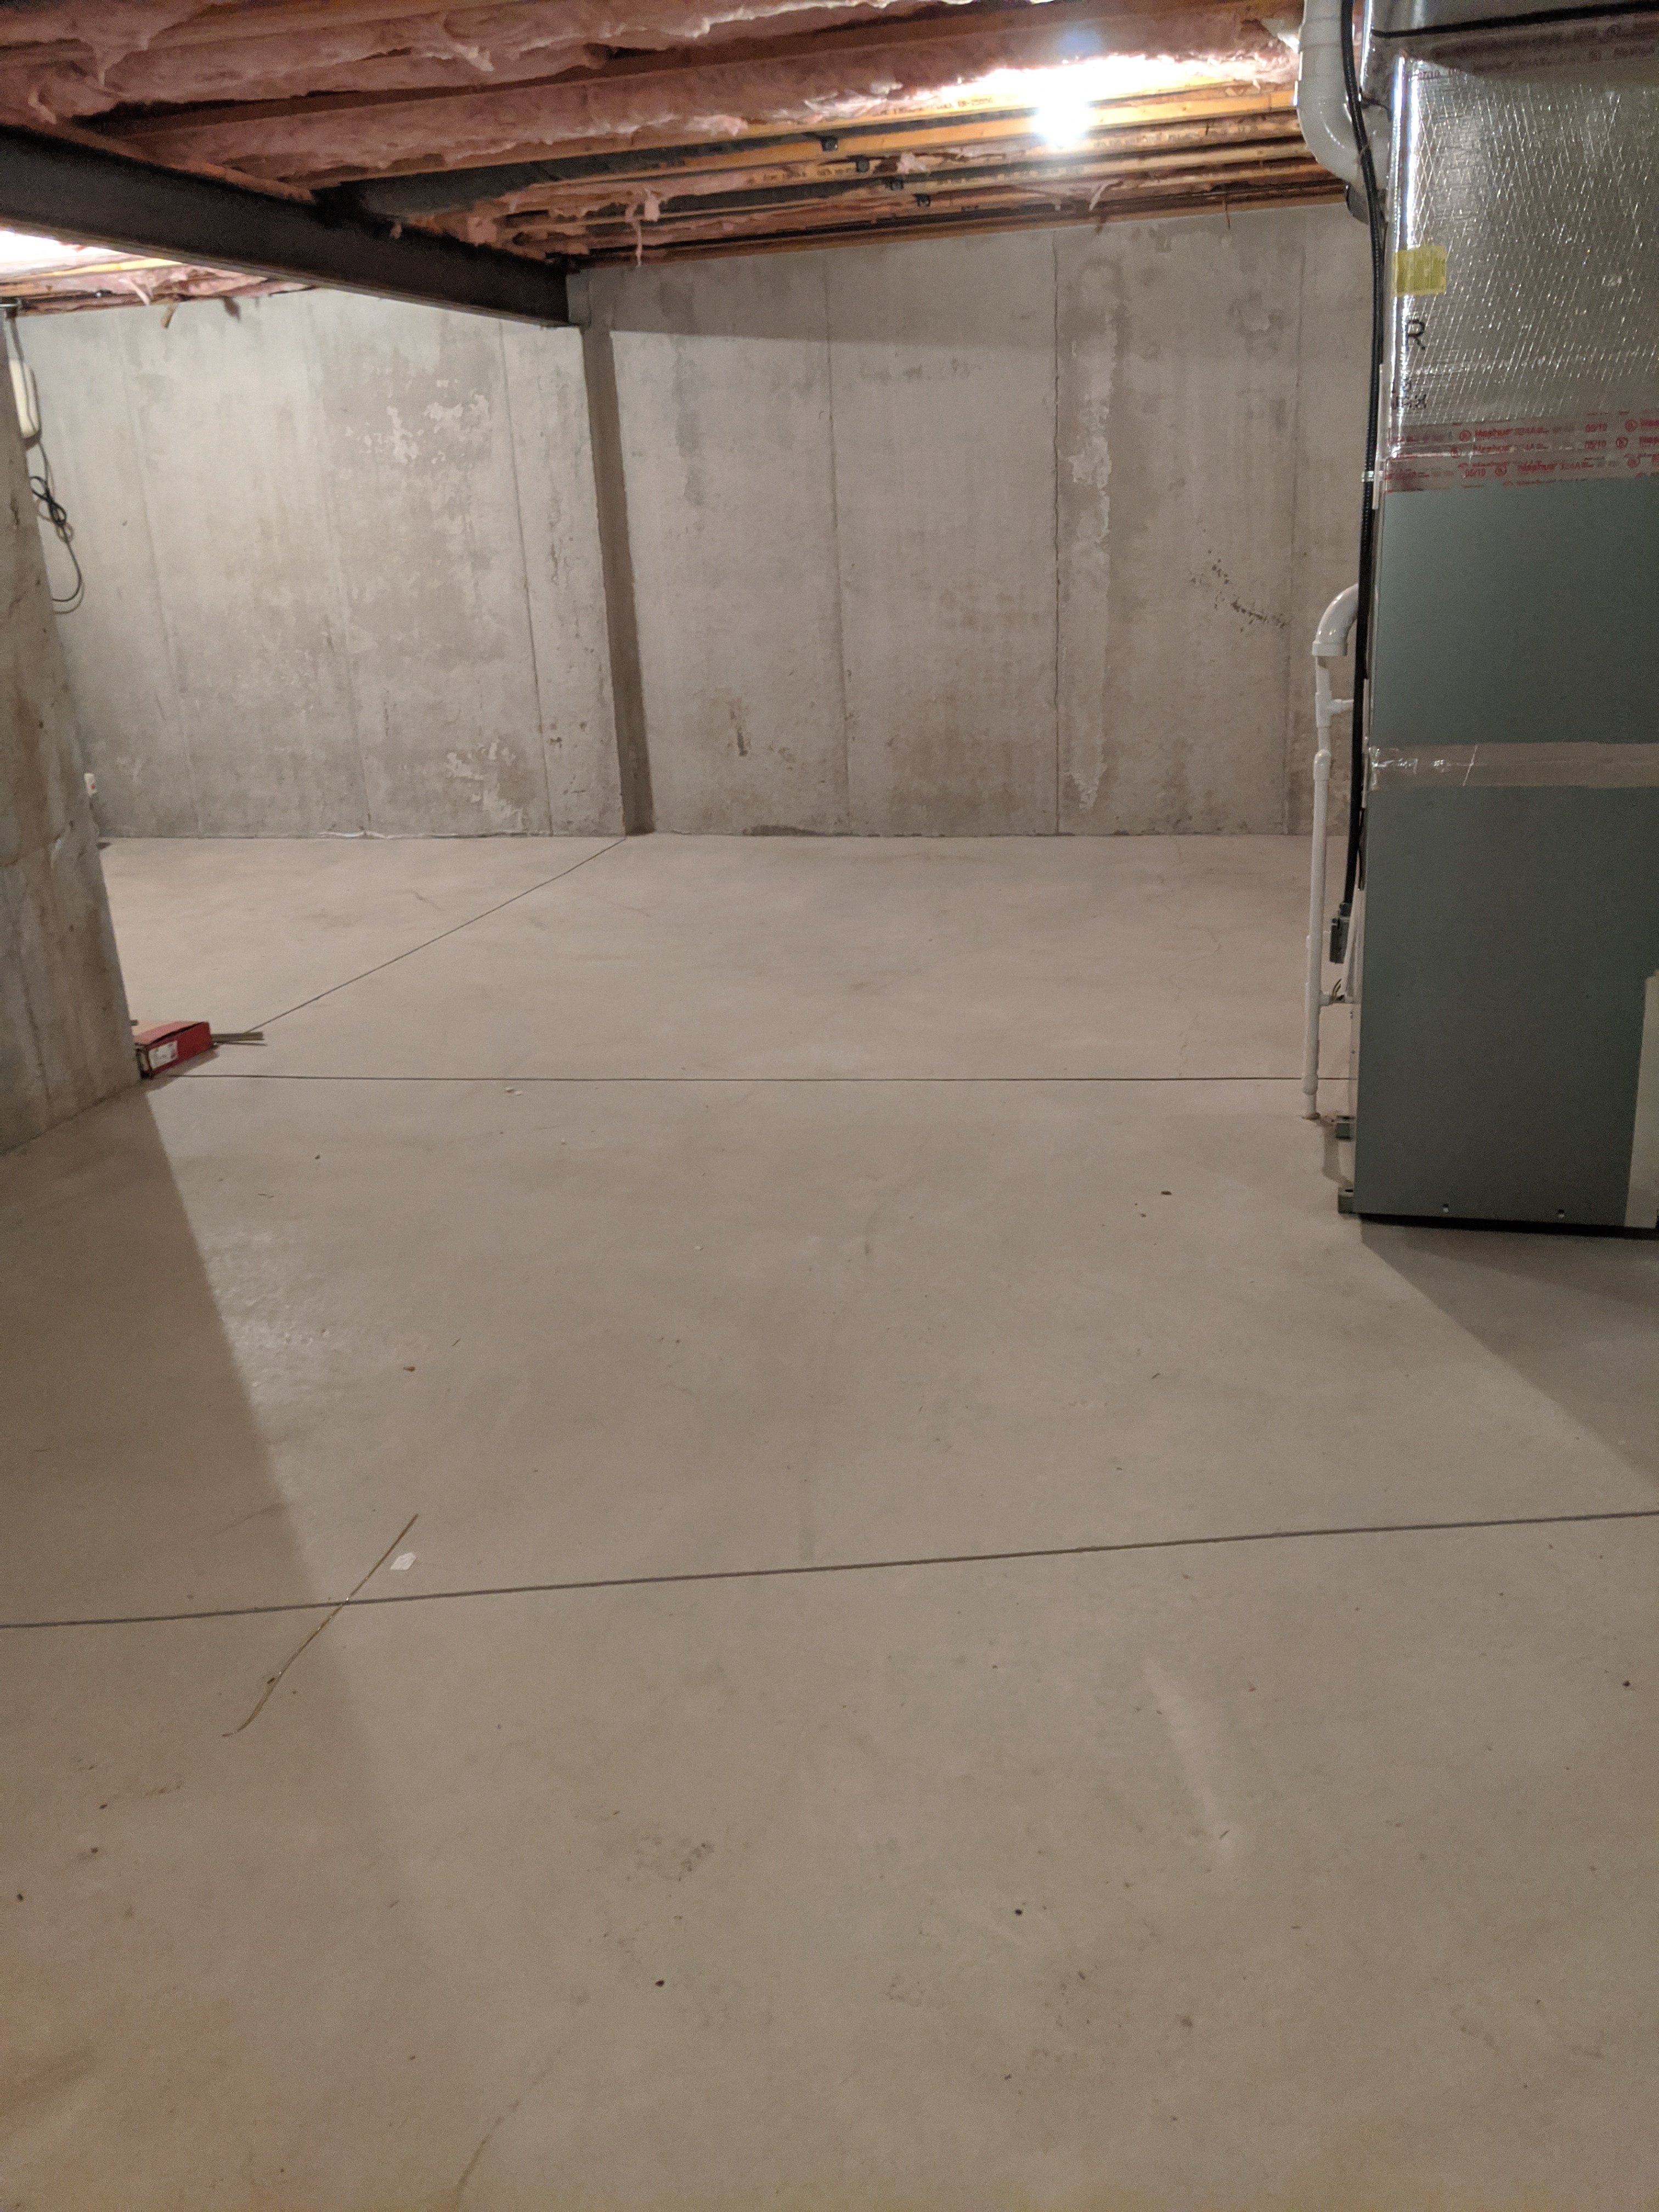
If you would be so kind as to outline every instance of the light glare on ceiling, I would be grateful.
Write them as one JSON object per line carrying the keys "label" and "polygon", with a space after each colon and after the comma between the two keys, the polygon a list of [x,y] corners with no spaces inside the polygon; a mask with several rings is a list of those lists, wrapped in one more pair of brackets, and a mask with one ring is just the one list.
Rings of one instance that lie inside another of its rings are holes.
{"label": "light glare on ceiling", "polygon": [[1078,147],[1087,139],[1097,110],[1102,104],[1226,81],[1238,73],[1237,58],[1224,54],[1192,57],[1127,53],[1091,56],[1043,69],[1000,68],[927,104],[935,112],[988,102],[1030,110],[1036,134],[1055,149]]}
{"label": "light glare on ceiling", "polygon": [[1037,132],[1051,147],[1062,148],[1076,147],[1087,137],[1092,113],[1092,105],[1086,88],[1079,80],[1079,72],[1058,70],[1034,106],[1033,118]]}
{"label": "light glare on ceiling", "polygon": [[0,228],[0,271],[14,274],[40,273],[111,258],[109,248],[74,245],[43,235]]}

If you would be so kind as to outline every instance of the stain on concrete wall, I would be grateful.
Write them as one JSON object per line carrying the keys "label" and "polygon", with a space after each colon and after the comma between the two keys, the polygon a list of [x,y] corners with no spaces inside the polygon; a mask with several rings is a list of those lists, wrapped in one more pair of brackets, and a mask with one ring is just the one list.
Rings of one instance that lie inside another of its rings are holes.
{"label": "stain on concrete wall", "polygon": [[1050,237],[1033,232],[978,240],[973,253],[919,244],[829,257],[838,532],[852,827],[866,834],[1042,834],[1055,828],[1055,635],[1054,295]]}
{"label": "stain on concrete wall", "polygon": [[495,834],[615,831],[621,817],[579,334],[319,291],[245,302],[234,319],[216,303],[66,316],[28,325],[24,341],[40,381],[52,459],[88,580],[86,606],[61,626],[105,829],[128,835]]}
{"label": "stain on concrete wall", "polygon": [[613,341],[646,734],[656,826],[688,832],[775,827],[831,834],[850,827],[836,562],[836,481],[825,334],[824,256],[773,256],[639,272],[625,331]]}
{"label": "stain on concrete wall", "polygon": [[1320,608],[1352,575],[1364,406],[1367,265],[1363,229],[1336,207],[597,272],[585,283],[589,313],[611,332],[628,449],[628,505],[658,827],[734,832],[776,826],[878,834],[1263,832],[1297,822],[1312,750],[1306,646]]}
{"label": "stain on concrete wall", "polygon": [[1060,702],[1062,828],[1255,830],[1279,828],[1297,446],[1296,418],[1302,261],[1308,225],[1298,215],[1057,234],[1062,408],[1059,495],[1066,541],[1101,538],[1098,559],[1069,580],[1061,642],[1069,680]]}

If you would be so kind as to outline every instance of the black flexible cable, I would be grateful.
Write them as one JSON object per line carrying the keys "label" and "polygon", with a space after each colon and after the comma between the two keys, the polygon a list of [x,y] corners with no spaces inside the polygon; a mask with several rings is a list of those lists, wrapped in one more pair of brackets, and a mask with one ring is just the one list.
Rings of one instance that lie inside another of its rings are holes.
{"label": "black flexible cable", "polygon": [[[85,578],[73,545],[74,531],[66,510],[54,492],[50,459],[37,426],[32,442],[39,446],[40,471],[28,473],[27,479],[41,519],[49,524],[69,556],[76,581],[68,595],[50,592],[54,612],[65,616],[78,610],[85,597]],[[20,367],[27,367],[17,324],[17,310],[14,305],[6,310],[7,358]]]}
{"label": "black flexible cable", "polygon": [[1380,386],[1385,346],[1386,290],[1383,216],[1356,71],[1353,36],[1354,0],[1343,0],[1340,46],[1346,100],[1359,161],[1371,256],[1371,345],[1358,579],[1358,604],[1354,632],[1349,815],[1343,898],[1333,933],[1332,957],[1340,958],[1359,873],[1364,820],[1364,768],[1376,521],[1375,484],[1379,438]]}
{"label": "black flexible cable", "polygon": [[73,544],[74,532],[66,510],[57,498],[52,484],[50,462],[41,447],[42,473],[28,476],[28,483],[42,518],[50,524],[69,556],[75,575],[75,583],[69,595],[51,594],[54,611],[63,616],[77,611],[85,596],[85,580]]}

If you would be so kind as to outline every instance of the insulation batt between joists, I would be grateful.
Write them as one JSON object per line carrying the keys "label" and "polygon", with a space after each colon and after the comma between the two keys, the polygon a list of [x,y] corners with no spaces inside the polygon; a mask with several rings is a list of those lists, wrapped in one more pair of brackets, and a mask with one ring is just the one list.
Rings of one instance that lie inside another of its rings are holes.
{"label": "insulation batt between joists", "polygon": [[[254,179],[289,179],[382,170],[411,160],[429,161],[439,147],[444,166],[462,167],[527,147],[626,137],[646,131],[695,137],[729,135],[744,125],[827,122],[877,112],[893,104],[961,93],[997,69],[1051,64],[1067,33],[1058,21],[1045,50],[1045,9],[963,17],[960,31],[925,40],[793,52],[784,57],[720,59],[720,50],[674,67],[623,67],[598,75],[492,92],[489,97],[424,100],[258,119],[220,116],[147,132],[143,149],[152,160],[219,164]],[[1126,13],[1099,22],[1097,50],[1167,71],[1172,85],[1198,64],[1206,79],[1262,85],[1285,81],[1292,66],[1283,47],[1263,31],[1255,43],[1236,9]]]}
{"label": "insulation batt between joists", "polygon": [[725,0],[723,6],[682,0],[544,0],[538,5],[399,9],[246,5],[232,15],[195,0],[114,6],[105,4],[0,9],[0,107],[41,124],[93,117],[118,106],[270,100],[325,92],[414,90],[548,75],[600,64],[612,49],[668,52],[722,36],[799,33],[866,19],[902,18],[936,0]]}

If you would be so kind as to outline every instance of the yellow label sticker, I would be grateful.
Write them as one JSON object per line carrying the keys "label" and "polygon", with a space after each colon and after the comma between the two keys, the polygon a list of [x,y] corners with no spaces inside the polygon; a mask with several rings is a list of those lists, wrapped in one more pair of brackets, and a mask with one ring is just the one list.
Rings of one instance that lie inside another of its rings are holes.
{"label": "yellow label sticker", "polygon": [[1437,243],[1396,249],[1394,258],[1394,287],[1396,296],[1444,295],[1447,286],[1447,247]]}

